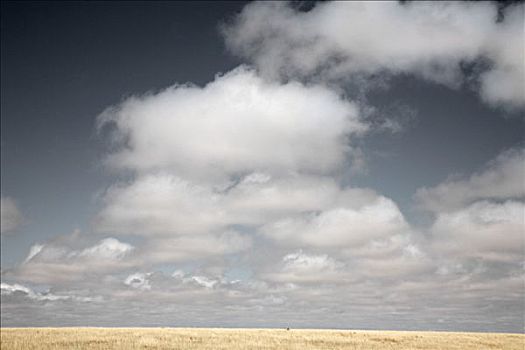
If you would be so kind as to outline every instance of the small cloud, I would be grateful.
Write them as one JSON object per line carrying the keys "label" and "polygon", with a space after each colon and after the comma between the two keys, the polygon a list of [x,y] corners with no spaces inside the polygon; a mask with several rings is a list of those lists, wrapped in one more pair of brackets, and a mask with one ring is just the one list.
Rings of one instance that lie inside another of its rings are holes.
{"label": "small cloud", "polygon": [[181,279],[182,280],[186,275],[184,271],[180,270],[176,270],[172,273],[172,277],[177,279]]}
{"label": "small cloud", "polygon": [[46,243],[33,245],[23,263],[13,269],[10,274],[18,278],[29,281],[40,283],[52,283],[60,281],[73,280],[81,280],[85,273],[102,273],[122,268],[131,264],[129,258],[135,249],[132,245],[122,242],[114,238],[109,238],[103,239],[92,246],[82,249],[73,249],[72,246],[78,246],[83,237],[77,232],[70,235],[62,237]]}
{"label": "small cloud", "polygon": [[0,210],[1,215],[0,222],[0,234],[9,233],[14,231],[21,225],[23,221],[23,217],[17,206],[15,202],[11,197],[1,197]]}
{"label": "small cloud", "polygon": [[141,273],[137,272],[128,276],[123,283],[133,288],[141,290],[150,290],[151,288],[150,282],[147,278],[151,275],[148,273]]}
{"label": "small cloud", "polygon": [[448,180],[434,187],[418,189],[415,196],[416,199],[424,209],[437,213],[457,210],[479,200],[497,200],[516,199],[525,198],[525,186],[524,182],[525,174],[525,149],[511,149],[503,152],[487,164],[484,169],[464,179],[456,180]]}
{"label": "small cloud", "polygon": [[81,302],[102,301],[101,297],[88,297],[72,295],[65,295],[61,294],[59,295],[49,292],[42,293],[36,292],[30,288],[19,284],[10,284],[1,282],[0,286],[1,296],[15,296],[19,295],[37,301],[48,301],[52,302],[57,301],[64,301],[69,300]]}
{"label": "small cloud", "polygon": [[25,260],[24,259],[24,264],[28,262],[37,255],[41,252],[45,245],[41,244],[33,244],[35,245],[31,246],[30,250]]}
{"label": "small cloud", "polygon": [[134,250],[133,246],[129,244],[121,242],[114,238],[107,238],[100,241],[97,245],[90,247],[78,252],[72,252],[70,256],[77,256],[81,258],[96,258],[114,260],[120,260]]}
{"label": "small cloud", "polygon": [[204,276],[192,276],[191,278],[197,285],[210,289],[212,289],[219,281],[208,278]]}
{"label": "small cloud", "polygon": [[284,256],[282,260],[285,264],[283,270],[286,271],[298,271],[310,273],[314,272],[329,271],[333,271],[342,266],[342,264],[338,263],[334,260],[326,255],[307,255],[301,251],[297,251],[299,252],[289,254]]}

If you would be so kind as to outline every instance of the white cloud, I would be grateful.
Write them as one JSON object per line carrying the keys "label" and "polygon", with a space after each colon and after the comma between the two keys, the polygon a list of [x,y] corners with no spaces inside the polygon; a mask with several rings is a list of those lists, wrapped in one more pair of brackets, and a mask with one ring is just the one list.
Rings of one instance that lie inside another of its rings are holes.
{"label": "white cloud", "polygon": [[494,203],[486,201],[479,201],[465,208],[452,212],[439,214],[431,229],[434,248],[440,253],[448,257],[475,258],[491,261],[509,261],[519,262],[523,260],[523,255],[525,251],[524,237],[525,219],[525,203],[510,200],[502,203]]}
{"label": "white cloud", "polygon": [[[250,246],[251,238],[231,231],[234,226],[256,230],[260,226],[290,215],[322,210],[340,200],[342,190],[333,176],[343,170],[351,154],[351,137],[362,134],[368,128],[359,118],[356,106],[322,85],[305,85],[295,82],[282,84],[264,80],[247,67],[239,67],[202,88],[191,86],[174,86],[158,93],[129,99],[103,113],[99,118],[100,127],[111,124],[116,127],[114,137],[125,141],[106,160],[113,167],[133,169],[134,177],[130,182],[113,185],[102,196],[103,207],[95,221],[96,231],[120,235],[129,234],[151,237],[137,254],[149,261],[180,261],[239,252]],[[369,192],[354,190],[359,198],[367,196]]]}
{"label": "white cloud", "polygon": [[484,199],[489,199],[500,200],[510,198],[515,198],[517,199],[525,197],[525,149],[512,149],[502,153],[494,160],[488,163],[485,169],[470,176],[469,178],[460,180],[448,180],[432,188],[423,188],[418,190],[415,197],[421,203],[424,208],[435,212],[448,211],[453,211],[463,207],[477,200]]}
{"label": "white cloud", "polygon": [[25,262],[42,262],[63,259],[81,259],[98,261],[103,260],[120,260],[133,251],[134,247],[129,244],[121,242],[114,238],[107,238],[90,247],[80,250],[69,249],[69,247],[51,242],[46,244],[36,244],[32,246]]}
{"label": "white cloud", "polygon": [[105,232],[115,232],[120,234],[155,235],[175,235],[199,233],[206,233],[212,229],[220,229],[226,222],[226,211],[220,207],[220,195],[208,187],[196,185],[176,177],[166,174],[161,175],[152,175],[139,178],[129,185],[114,186],[104,196],[105,206],[99,215],[96,222],[97,230]]}
{"label": "white cloud", "polygon": [[49,292],[50,291],[44,293],[36,292],[30,288],[16,283],[12,284],[4,283],[2,282],[0,285],[0,292],[2,296],[13,296],[20,295],[36,301],[59,301],[70,300],[78,302],[84,302],[99,301],[102,299],[94,297],[87,297],[72,295],[59,295]]}
{"label": "white cloud", "polygon": [[224,31],[227,44],[233,52],[252,60],[265,75],[272,77],[312,77],[334,79],[346,79],[357,74],[369,75],[386,72],[391,74],[410,73],[424,78],[457,87],[462,81],[461,64],[483,58],[490,60],[490,67],[479,76],[481,97],[489,103],[511,106],[525,106],[524,41],[523,25],[525,8],[520,4],[506,7],[503,22],[497,22],[497,4],[489,2],[394,2],[333,2],[317,3],[310,11],[305,12],[293,9],[290,4],[281,2],[257,2],[247,5],[239,16]]}
{"label": "white cloud", "polygon": [[77,231],[71,235],[64,238],[42,244],[36,244],[31,247],[29,253],[24,262],[11,271],[11,275],[26,281],[42,283],[50,283],[80,280],[90,273],[107,273],[127,266],[133,263],[130,260],[126,261],[135,249],[132,245],[118,241],[117,239],[111,238],[103,239],[93,246],[82,249],[74,249],[70,245],[77,245],[81,240]]}
{"label": "white cloud", "polygon": [[120,260],[130,253],[135,248],[131,245],[126,243],[121,242],[114,238],[107,238],[102,240],[96,245],[85,249],[79,252],[74,252],[70,253],[69,257],[77,256],[80,258],[107,259],[112,260]]}
{"label": "white cloud", "polygon": [[154,94],[129,98],[119,105],[108,109],[99,118],[100,128],[113,122],[116,127],[114,138],[126,141],[125,146],[108,157],[107,162],[114,167],[132,169],[140,172],[160,170],[197,182],[223,183],[233,177],[256,170],[266,172],[272,175],[293,172],[326,173],[340,167],[349,148],[348,137],[366,131],[366,126],[359,119],[357,107],[321,85],[306,86],[296,82],[281,84],[267,81],[257,76],[255,72],[245,67],[239,67],[201,88],[194,86],[176,85]]}
{"label": "white cloud", "polygon": [[37,244],[39,243],[32,245],[28,254],[24,261],[24,263],[28,262],[29,261],[35,256],[41,252],[44,247],[44,245],[42,244]]}
{"label": "white cloud", "polygon": [[340,265],[326,255],[308,255],[300,251],[297,252],[288,254],[282,259],[285,264],[284,269],[287,270],[296,270],[312,272],[312,271],[317,272],[325,270],[334,270]]}
{"label": "white cloud", "polygon": [[275,267],[276,271],[267,272],[262,275],[262,278],[273,282],[290,283],[313,283],[332,282],[343,283],[348,282],[343,270],[344,264],[332,258],[325,254],[317,255],[304,253],[301,249],[299,251],[285,255],[282,259],[279,265]]}
{"label": "white cloud", "polygon": [[17,229],[23,221],[23,217],[21,213],[17,207],[15,201],[11,198],[2,196],[0,204],[0,234],[9,233]]}
{"label": "white cloud", "polygon": [[171,276],[174,278],[179,279],[183,279],[186,274],[183,270],[178,269],[173,272]]}
{"label": "white cloud", "polygon": [[[435,217],[434,221],[427,230],[426,252],[433,257],[436,268],[435,275],[444,277],[442,282],[453,284],[455,289],[462,284],[468,286],[475,284],[483,288],[496,278],[506,282],[515,279],[517,275],[523,274],[522,266],[525,249],[524,237],[525,219],[525,150],[521,148],[506,151],[491,161],[481,170],[466,178],[454,180],[450,179],[432,188],[419,189],[415,197],[422,207],[434,213]],[[516,287],[511,287],[516,292]]]}
{"label": "white cloud", "polygon": [[[174,86],[154,94],[128,99],[118,106],[109,109],[99,117],[100,127],[113,123],[116,129],[114,137],[122,142],[106,161],[114,167],[132,169],[134,175],[131,181],[118,183],[101,195],[103,207],[95,221],[96,230],[107,234],[144,236],[146,240],[136,253],[137,260],[158,263],[206,260],[210,258],[240,253],[251,247],[254,235],[262,234],[271,240],[270,244],[298,247],[359,247],[372,240],[381,239],[407,231],[408,227],[396,204],[368,189],[343,188],[340,184],[340,178],[352,155],[352,137],[367,131],[367,125],[360,120],[356,107],[323,85],[304,85],[294,82],[282,84],[262,79],[254,71],[242,66],[202,88],[191,86]],[[283,222],[293,226],[285,233]]]}
{"label": "white cloud", "polygon": [[219,288],[224,288],[229,289],[240,284],[240,280],[229,281],[223,276],[212,276],[200,274],[192,275],[194,274],[186,273],[181,270],[175,270],[171,276],[176,280],[182,283],[182,284],[196,286],[200,288],[210,289]]}
{"label": "white cloud", "polygon": [[125,279],[124,284],[125,284],[133,288],[135,288],[141,290],[150,290],[151,286],[148,279],[149,275],[150,274],[140,273],[135,273],[130,275]]}
{"label": "white cloud", "polygon": [[[226,189],[215,189],[211,186],[197,185],[177,177],[165,173],[158,175],[150,175],[138,178],[130,184],[114,186],[107,191],[103,198],[105,205],[99,214],[95,223],[98,231],[149,236],[161,235],[170,236],[193,234],[205,234],[225,230],[228,225],[260,225],[287,215],[309,211],[321,210],[330,205],[341,196],[341,190],[334,179],[326,177],[298,176],[289,176],[282,178],[273,178],[266,174],[256,173],[249,174]],[[353,201],[363,200],[370,196],[372,191],[360,190],[352,190]]]}
{"label": "white cloud", "polygon": [[192,280],[200,286],[210,289],[214,287],[218,282],[217,280],[210,279],[205,276],[194,276],[193,275]]}
{"label": "white cloud", "polygon": [[32,290],[26,287],[19,284],[14,283],[16,284],[1,283],[0,286],[1,294],[4,295],[8,295],[12,294],[16,292],[20,292],[28,295],[33,294]]}
{"label": "white cloud", "polygon": [[[130,185],[112,188],[104,197],[106,206],[101,212],[96,225],[101,232],[142,235],[148,238],[135,256],[138,260],[158,263],[197,260],[241,252],[251,247],[253,234],[261,234],[271,239],[272,244],[296,247],[312,247],[354,249],[401,234],[406,234],[410,229],[402,214],[394,202],[367,189],[351,188],[340,188],[336,181],[327,177],[295,176],[275,178],[263,173],[252,173],[240,179],[225,190],[202,185],[193,185],[189,182],[166,174],[141,177]],[[250,234],[241,235],[230,228],[240,226],[250,230]]]}
{"label": "white cloud", "polygon": [[199,260],[204,261],[208,258],[216,257],[241,252],[251,247],[252,243],[251,237],[231,231],[209,235],[204,234],[193,236],[186,236],[171,238],[149,239],[138,253],[137,258],[144,262],[158,263],[188,261],[195,261]]}
{"label": "white cloud", "polygon": [[300,246],[304,245],[322,247],[337,247],[341,248],[358,247],[370,241],[377,239],[391,236],[408,231],[409,227],[395,203],[384,197],[379,196],[370,203],[357,208],[345,207],[336,207],[317,213],[312,213],[288,218],[269,224],[263,228],[264,234],[277,241],[286,244]]}

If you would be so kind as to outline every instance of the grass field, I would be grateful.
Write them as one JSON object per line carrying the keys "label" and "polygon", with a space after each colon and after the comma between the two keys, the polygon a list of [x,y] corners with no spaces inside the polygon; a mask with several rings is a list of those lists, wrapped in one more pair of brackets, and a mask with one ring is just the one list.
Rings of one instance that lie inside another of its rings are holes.
{"label": "grass field", "polygon": [[128,350],[141,349],[266,349],[295,349],[299,350],[318,349],[445,349],[470,349],[481,350],[488,349],[523,350],[525,346],[525,334],[415,332],[375,331],[304,330],[248,329],[204,329],[182,328],[1,328],[1,350],[56,349],[124,349]]}

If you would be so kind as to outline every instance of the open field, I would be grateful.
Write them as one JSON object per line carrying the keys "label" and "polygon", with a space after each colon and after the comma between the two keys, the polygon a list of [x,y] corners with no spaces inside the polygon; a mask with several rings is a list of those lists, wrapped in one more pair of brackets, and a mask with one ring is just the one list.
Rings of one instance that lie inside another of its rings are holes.
{"label": "open field", "polygon": [[264,349],[295,349],[299,350],[318,349],[445,349],[471,349],[479,350],[488,349],[523,350],[525,345],[525,334],[473,333],[417,332],[316,330],[244,329],[208,329],[186,328],[1,328],[1,350],[36,349],[42,350],[53,349],[124,349],[128,350],[139,349]]}

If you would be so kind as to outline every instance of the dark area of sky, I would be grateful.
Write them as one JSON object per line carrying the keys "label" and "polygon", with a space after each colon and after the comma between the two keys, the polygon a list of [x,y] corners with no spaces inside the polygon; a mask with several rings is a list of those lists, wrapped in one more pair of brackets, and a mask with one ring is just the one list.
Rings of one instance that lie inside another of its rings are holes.
{"label": "dark area of sky", "polygon": [[[218,30],[218,24],[233,17],[246,3],[239,2],[1,2],[1,195],[14,197],[27,220],[17,234],[3,237],[2,241],[9,240],[9,251],[2,250],[2,264],[9,265],[21,260],[32,243],[60,234],[66,234],[77,228],[89,230],[89,222],[96,209],[94,195],[112,182],[114,177],[99,166],[104,143],[94,132],[94,119],[105,108],[120,101],[127,96],[157,90],[175,83],[191,82],[201,85],[211,81],[217,73],[228,71],[242,62],[228,53]],[[409,77],[394,78],[390,89],[374,92],[369,97],[370,103],[387,111],[394,105],[407,105],[417,113],[404,132],[396,134],[376,133],[360,141],[368,160],[368,173],[356,176],[350,183],[373,188],[397,201],[405,211],[410,211],[412,194],[420,186],[432,186],[454,173],[468,173],[480,167],[503,150],[518,145],[524,138],[524,124],[519,112],[509,113],[483,104],[475,93],[467,89],[457,92],[445,87],[420,81]]]}

